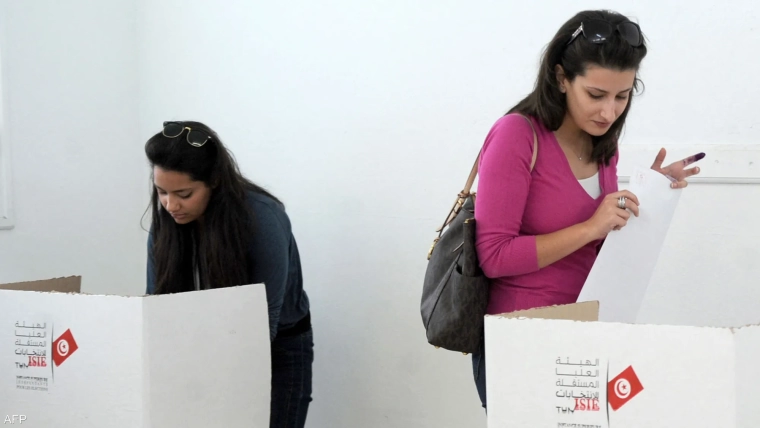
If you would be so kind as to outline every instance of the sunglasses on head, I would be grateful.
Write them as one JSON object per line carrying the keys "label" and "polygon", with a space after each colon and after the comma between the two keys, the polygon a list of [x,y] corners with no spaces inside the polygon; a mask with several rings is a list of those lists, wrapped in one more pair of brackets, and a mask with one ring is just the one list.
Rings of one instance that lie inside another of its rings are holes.
{"label": "sunglasses on head", "polygon": [[178,122],[164,122],[162,132],[165,137],[170,138],[174,138],[179,136],[186,130],[188,130],[187,139],[189,144],[195,147],[202,147],[211,137],[203,131],[195,130]]}
{"label": "sunglasses on head", "polygon": [[570,45],[581,33],[590,42],[599,44],[605,42],[613,33],[616,29],[624,39],[633,47],[638,47],[642,45],[643,39],[639,25],[635,23],[628,21],[619,24],[615,26],[605,20],[595,19],[583,20],[579,27],[572,35],[571,40],[566,44]]}

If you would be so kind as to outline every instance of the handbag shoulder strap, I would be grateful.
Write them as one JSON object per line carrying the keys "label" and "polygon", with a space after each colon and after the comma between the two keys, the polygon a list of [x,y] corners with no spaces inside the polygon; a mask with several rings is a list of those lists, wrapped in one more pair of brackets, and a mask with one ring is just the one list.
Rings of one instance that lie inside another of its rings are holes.
{"label": "handbag shoulder strap", "polygon": [[[464,187],[462,192],[460,193],[460,197],[466,197],[470,195],[470,191],[478,172],[478,167],[480,160],[482,152],[482,147],[475,161]],[[533,124],[531,120],[527,117],[521,114],[518,114],[522,117],[528,122],[532,130],[533,134],[533,147],[532,160],[530,169],[531,173],[536,163],[538,149],[537,142],[537,134]]]}
{"label": "handbag shoulder strap", "polygon": [[[443,224],[435,231],[439,233],[439,238],[436,238],[436,242],[440,237],[444,229],[458,214],[468,197],[472,196],[474,201],[475,195],[473,192],[471,195],[470,191],[478,172],[478,167],[482,151],[482,147],[476,158],[463,190],[459,193],[457,199],[452,207],[450,212]],[[538,141],[536,132],[532,122],[529,118],[521,114],[520,114],[530,125],[533,132],[533,153],[530,171],[534,168],[537,157],[538,146],[537,145]],[[428,256],[429,257],[434,247],[431,247]],[[435,247],[435,241],[433,245]]]}

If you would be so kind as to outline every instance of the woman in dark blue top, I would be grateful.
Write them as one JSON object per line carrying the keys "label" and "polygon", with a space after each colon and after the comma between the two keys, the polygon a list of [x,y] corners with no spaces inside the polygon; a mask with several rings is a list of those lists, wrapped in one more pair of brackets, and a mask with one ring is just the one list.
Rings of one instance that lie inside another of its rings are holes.
{"label": "woman in dark blue top", "polygon": [[148,239],[147,294],[163,294],[260,283],[265,283],[268,303],[270,336],[272,348],[272,380],[271,427],[303,427],[311,398],[313,343],[309,301],[303,287],[300,257],[289,219],[282,204],[276,197],[247,179],[241,174],[235,161],[215,132],[201,122],[165,122],[163,130],[147,140],[145,151],[152,168],[153,188],[151,200],[152,222]]}

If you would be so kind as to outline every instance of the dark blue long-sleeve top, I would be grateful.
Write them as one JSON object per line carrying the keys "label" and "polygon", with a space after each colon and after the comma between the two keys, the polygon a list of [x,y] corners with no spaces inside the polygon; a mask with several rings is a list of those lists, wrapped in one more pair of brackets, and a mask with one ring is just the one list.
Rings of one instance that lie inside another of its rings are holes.
{"label": "dark blue long-sleeve top", "polygon": [[[281,205],[266,195],[249,191],[248,200],[254,213],[256,235],[250,245],[250,284],[265,283],[269,316],[270,337],[273,341],[279,332],[291,329],[308,315],[310,304],[306,293],[303,288],[303,280],[299,253],[288,216]],[[147,284],[146,293],[153,294],[155,290],[155,274],[152,254],[153,250],[153,237],[151,232],[148,239]]]}

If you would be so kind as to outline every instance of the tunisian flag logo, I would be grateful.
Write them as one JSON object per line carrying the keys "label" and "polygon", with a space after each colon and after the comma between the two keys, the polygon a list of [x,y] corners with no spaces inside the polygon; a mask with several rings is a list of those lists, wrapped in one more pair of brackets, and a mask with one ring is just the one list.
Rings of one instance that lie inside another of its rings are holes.
{"label": "tunisian flag logo", "polygon": [[72,354],[79,348],[69,328],[52,343],[52,358],[55,366],[59,366]]}
{"label": "tunisian flag logo", "polygon": [[644,389],[632,366],[628,366],[624,371],[608,382],[608,392],[607,390],[608,401],[613,411],[617,410],[638,394]]}

